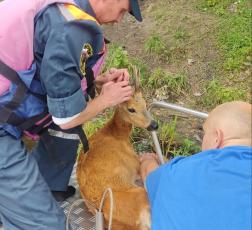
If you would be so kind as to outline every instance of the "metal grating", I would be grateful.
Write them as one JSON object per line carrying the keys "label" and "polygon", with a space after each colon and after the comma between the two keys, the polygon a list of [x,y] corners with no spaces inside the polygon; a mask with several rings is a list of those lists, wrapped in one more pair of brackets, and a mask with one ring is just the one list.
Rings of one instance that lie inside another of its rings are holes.
{"label": "metal grating", "polygon": [[70,208],[71,212],[69,218],[69,224],[70,224],[69,228],[72,230],[95,230],[95,217],[88,209],[84,203],[83,200],[78,200],[82,198],[81,197],[78,187],[76,176],[76,164],[75,166],[70,180],[70,184],[74,186],[76,189],[76,194],[72,197],[61,203],[60,204],[61,208],[63,209],[66,216],[68,216]]}

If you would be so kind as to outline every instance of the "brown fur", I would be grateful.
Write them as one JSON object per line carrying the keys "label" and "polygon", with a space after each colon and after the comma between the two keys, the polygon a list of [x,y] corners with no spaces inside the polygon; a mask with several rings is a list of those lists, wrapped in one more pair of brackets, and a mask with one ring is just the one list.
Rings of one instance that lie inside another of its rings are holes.
{"label": "brown fur", "polygon": [[[102,195],[106,188],[112,188],[114,200],[113,221],[112,230],[147,230],[150,226],[150,219],[149,206],[146,193],[144,188],[138,186],[134,183],[139,177],[139,163],[138,158],[134,151],[129,139],[132,129],[132,124],[141,127],[145,128],[149,126],[151,119],[146,110],[146,105],[141,93],[136,91],[131,100],[121,105],[117,108],[113,117],[106,125],[92,136],[89,141],[90,148],[87,155],[81,154],[78,161],[77,172],[77,177],[81,193],[84,198],[94,203],[98,209]],[[109,216],[109,200],[107,197],[103,211],[107,222]],[[137,113],[130,113],[127,108],[134,108]]]}

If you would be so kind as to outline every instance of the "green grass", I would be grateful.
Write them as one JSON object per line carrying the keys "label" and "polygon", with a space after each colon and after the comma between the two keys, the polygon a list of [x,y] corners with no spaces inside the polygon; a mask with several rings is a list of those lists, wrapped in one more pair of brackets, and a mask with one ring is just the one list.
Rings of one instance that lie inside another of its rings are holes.
{"label": "green grass", "polygon": [[[177,124],[177,116],[175,116],[171,121],[170,123],[165,122],[159,122],[158,138],[159,138],[160,145],[163,155],[168,159],[172,157],[181,156],[186,156],[199,152],[201,148],[193,141],[187,138],[176,132]],[[180,142],[177,140],[180,140],[181,144],[177,144]]]}
{"label": "green grass", "polygon": [[178,27],[177,27],[174,33],[174,38],[177,40],[184,40],[189,37],[188,33],[187,33],[186,29],[180,26]]}
{"label": "green grass", "polygon": [[170,51],[169,49],[162,38],[157,34],[153,34],[147,38],[144,44],[145,51],[152,54],[155,54],[162,58],[163,60],[168,61],[169,61],[170,57]]}
{"label": "green grass", "polygon": [[243,65],[246,60],[248,56],[251,56],[252,49],[251,44],[251,4],[249,0],[242,0],[238,1],[230,0],[202,0],[200,5],[198,5],[198,8],[216,15],[219,20],[219,26],[217,34],[217,39],[219,47],[223,54],[225,59],[223,65],[226,70],[231,71],[238,69],[239,70],[243,68]]}
{"label": "green grass", "polygon": [[165,22],[167,18],[168,15],[167,14],[166,3],[164,2],[160,3],[162,4],[157,4],[153,7],[152,8],[151,12],[150,13],[154,19],[157,26],[160,26],[160,24]]}
{"label": "green grass", "polygon": [[125,50],[120,46],[116,44],[112,45],[109,45],[108,54],[106,58],[106,63],[103,69],[103,71],[105,71],[113,67],[116,68],[127,68],[131,76],[133,75],[133,71],[132,66],[136,66],[139,69],[141,78],[141,82],[143,83],[146,81],[143,79],[147,79],[148,71],[146,64],[141,60],[139,58],[129,57],[128,52]]}
{"label": "green grass", "polygon": [[203,97],[202,96],[201,102],[204,106],[209,108],[213,108],[216,106],[225,102],[237,100],[246,100],[246,92],[243,90],[238,88],[232,87],[228,87],[221,85],[219,81],[214,79],[215,80],[210,81],[206,88],[206,92]]}
{"label": "green grass", "polygon": [[170,91],[176,94],[180,93],[181,91],[186,89],[188,86],[188,84],[186,76],[183,74],[175,74],[173,75],[165,72],[162,68],[158,67],[159,68],[154,69],[150,76],[147,80],[146,84],[147,84],[149,88],[156,89],[166,85]]}
{"label": "green grass", "polygon": [[103,127],[106,122],[112,117],[113,111],[112,109],[108,109],[103,114],[98,116],[90,121],[86,122],[83,127],[88,138],[98,130]]}

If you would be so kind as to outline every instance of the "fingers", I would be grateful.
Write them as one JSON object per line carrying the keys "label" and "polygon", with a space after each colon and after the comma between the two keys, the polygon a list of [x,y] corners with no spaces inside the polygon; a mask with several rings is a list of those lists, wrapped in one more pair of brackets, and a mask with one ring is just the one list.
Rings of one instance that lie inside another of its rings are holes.
{"label": "fingers", "polygon": [[119,82],[120,81],[129,81],[129,77],[130,77],[127,69],[119,69],[111,68],[108,72],[108,80],[111,81]]}
{"label": "fingers", "polygon": [[106,83],[105,83],[102,88],[102,91],[103,99],[107,101],[107,103],[108,107],[112,107],[116,105],[129,100],[133,92],[132,88],[128,85],[129,83],[128,81],[124,81],[116,82],[111,81]]}
{"label": "fingers", "polygon": [[139,161],[142,162],[146,160],[154,160],[158,162],[159,164],[159,161],[158,156],[154,153],[145,153],[139,156]]}

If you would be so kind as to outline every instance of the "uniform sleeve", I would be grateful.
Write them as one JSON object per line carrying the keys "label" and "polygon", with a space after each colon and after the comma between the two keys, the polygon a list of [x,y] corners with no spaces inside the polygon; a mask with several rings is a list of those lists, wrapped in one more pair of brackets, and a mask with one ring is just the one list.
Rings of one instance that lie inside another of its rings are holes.
{"label": "uniform sleeve", "polygon": [[86,105],[85,97],[82,92],[81,85],[82,74],[80,70],[80,59],[81,51],[85,43],[88,44],[93,48],[93,54],[98,53],[102,48],[103,42],[101,32],[94,27],[94,22],[73,21],[60,24],[51,29],[50,33],[46,42],[43,58],[41,64],[40,75],[42,83],[46,90],[47,94],[47,101],[50,114],[54,117],[59,118],[66,118],[71,117],[79,113],[85,109]]}

